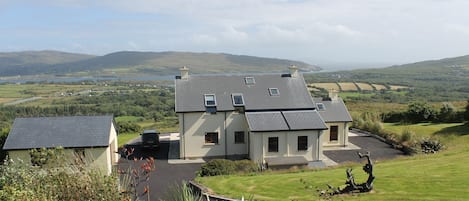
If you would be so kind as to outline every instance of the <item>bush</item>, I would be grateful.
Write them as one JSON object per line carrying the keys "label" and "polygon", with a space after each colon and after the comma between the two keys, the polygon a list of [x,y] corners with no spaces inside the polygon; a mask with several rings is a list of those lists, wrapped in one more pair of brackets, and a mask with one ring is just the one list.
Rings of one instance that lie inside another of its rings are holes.
{"label": "bush", "polygon": [[103,175],[100,171],[96,171],[76,166],[71,166],[67,168],[47,168],[36,166],[31,166],[28,164],[20,162],[14,162],[10,160],[6,160],[4,165],[0,166],[0,200],[12,201],[15,200],[48,200],[52,201],[57,200],[122,200],[118,186],[118,181],[116,177]]}
{"label": "bush", "polygon": [[177,185],[170,190],[170,191],[166,193],[163,200],[168,201],[201,201],[205,200],[202,196],[197,194],[189,187],[187,182],[183,181],[181,185]]}
{"label": "bush", "polygon": [[234,162],[230,160],[222,159],[214,159],[202,165],[199,174],[201,176],[210,176],[223,175],[227,175],[235,173],[236,167]]}
{"label": "bush", "polygon": [[400,135],[400,140],[401,144],[403,142],[408,142],[412,140],[414,136],[414,133],[410,130],[408,129],[404,129],[402,132],[401,137]]}
{"label": "bush", "polygon": [[435,153],[443,149],[444,149],[444,145],[437,140],[435,139],[426,138],[421,140],[420,145],[423,153],[429,154],[430,153]]}
{"label": "bush", "polygon": [[224,175],[228,175],[238,173],[247,173],[258,172],[259,168],[257,164],[249,160],[244,160],[234,161],[223,159],[214,159],[202,165],[200,170],[199,172],[199,176],[209,176]]}
{"label": "bush", "polygon": [[259,171],[259,166],[257,164],[250,160],[242,160],[238,161],[234,161],[235,163],[236,168],[236,172],[244,173],[248,173],[257,172]]}

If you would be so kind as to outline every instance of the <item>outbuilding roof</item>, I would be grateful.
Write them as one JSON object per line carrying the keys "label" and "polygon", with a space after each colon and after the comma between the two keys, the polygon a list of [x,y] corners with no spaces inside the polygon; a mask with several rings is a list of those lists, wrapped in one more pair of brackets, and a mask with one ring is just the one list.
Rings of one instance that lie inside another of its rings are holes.
{"label": "outbuilding roof", "polygon": [[287,110],[302,110],[315,108],[315,105],[307,89],[302,74],[292,78],[289,74],[253,74],[249,75],[191,75],[186,79],[176,79],[175,83],[176,87],[176,95],[175,112],[202,112],[207,110],[204,100],[204,95],[215,95],[216,111],[231,111],[235,109],[232,98],[232,94],[242,94],[244,102],[244,110],[250,111]]}
{"label": "outbuilding roof", "polygon": [[325,99],[321,98],[313,98],[314,102],[317,104],[323,104],[324,108],[320,110],[318,109],[319,112],[321,116],[324,120],[326,122],[352,122],[352,118],[348,111],[346,106],[341,98],[337,98],[336,100]]}
{"label": "outbuilding roof", "polygon": [[39,148],[49,148],[61,146],[65,148],[82,147],[104,147],[110,145],[110,133],[111,129],[115,129],[113,126],[113,116],[71,116],[69,117],[48,117],[26,118],[16,118],[14,122],[11,130],[7,138],[3,148],[5,150],[15,150]]}
{"label": "outbuilding roof", "polygon": [[247,112],[245,113],[248,124],[250,131],[254,132],[271,131],[282,131],[305,130],[326,130],[327,126],[321,118],[318,112],[314,110],[301,110],[297,111],[284,111],[262,112]]}

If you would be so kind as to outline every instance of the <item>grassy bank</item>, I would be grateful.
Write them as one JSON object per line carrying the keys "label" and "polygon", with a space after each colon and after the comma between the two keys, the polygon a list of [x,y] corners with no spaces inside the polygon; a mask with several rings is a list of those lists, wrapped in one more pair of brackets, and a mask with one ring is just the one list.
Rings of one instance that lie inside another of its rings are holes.
{"label": "grassy bank", "polygon": [[[469,200],[469,194],[467,188],[469,184],[469,172],[464,170],[469,169],[469,128],[454,124],[432,125],[418,124],[411,127],[419,130],[426,135],[438,136],[450,147],[445,152],[429,155],[420,155],[385,161],[377,161],[374,170],[376,176],[375,189],[372,193],[351,196],[337,197],[338,199],[355,200]],[[357,183],[365,181],[366,175],[361,169],[362,164],[352,164],[325,170],[283,173],[268,173],[251,176],[226,176],[197,178],[198,181],[206,185],[217,193],[239,199],[242,195],[246,196],[253,195],[256,200],[319,200],[315,187],[326,189],[326,184],[337,186],[343,185],[345,181],[345,169],[350,166],[354,168]],[[395,130],[408,128],[410,125],[386,125],[386,128],[390,128]],[[301,179],[307,180],[312,188],[306,188]],[[455,130],[458,132],[446,132]]]}

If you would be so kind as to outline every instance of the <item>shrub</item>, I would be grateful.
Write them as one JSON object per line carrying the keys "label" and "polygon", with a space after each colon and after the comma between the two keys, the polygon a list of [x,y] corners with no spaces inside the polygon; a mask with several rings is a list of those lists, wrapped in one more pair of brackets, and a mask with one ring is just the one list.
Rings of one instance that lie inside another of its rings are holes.
{"label": "shrub", "polygon": [[183,181],[181,185],[177,185],[168,192],[165,195],[163,200],[168,201],[201,201],[205,200],[202,196],[197,194],[189,187],[187,182]]}
{"label": "shrub", "polygon": [[425,138],[420,141],[420,145],[423,153],[429,154],[430,153],[435,153],[445,148],[444,147],[444,146],[439,140],[427,138]]}
{"label": "shrub", "polygon": [[400,142],[408,142],[412,140],[414,136],[414,134],[411,130],[407,129],[404,129],[402,132],[402,133],[400,137]]}
{"label": "shrub", "polygon": [[214,159],[202,165],[200,170],[199,172],[199,176],[209,176],[224,175],[228,175],[238,173],[247,173],[258,172],[259,168],[257,164],[249,160],[244,160],[234,161],[223,159]]}
{"label": "shrub", "polygon": [[0,200],[51,200],[49,201],[58,200],[122,200],[118,186],[118,181],[116,177],[103,175],[100,171],[96,171],[76,166],[72,166],[65,168],[47,168],[38,166],[34,166],[18,161],[5,160],[4,165],[0,166],[0,196]]}
{"label": "shrub", "polygon": [[241,160],[239,161],[234,161],[235,163],[236,168],[236,172],[247,173],[258,172],[259,170],[259,166],[257,164],[250,160]]}
{"label": "shrub", "polygon": [[378,134],[382,131],[383,127],[381,122],[377,121],[373,121],[375,122],[372,122],[368,125],[370,126],[369,131],[371,131],[373,133]]}
{"label": "shrub", "polygon": [[214,159],[202,165],[199,174],[201,176],[210,176],[223,175],[227,175],[235,173],[236,167],[235,163],[233,161],[224,159]]}

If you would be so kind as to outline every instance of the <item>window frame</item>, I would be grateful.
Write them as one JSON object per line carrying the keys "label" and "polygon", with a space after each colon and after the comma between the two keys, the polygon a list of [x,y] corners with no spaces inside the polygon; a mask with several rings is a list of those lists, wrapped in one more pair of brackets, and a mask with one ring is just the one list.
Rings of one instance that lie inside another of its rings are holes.
{"label": "window frame", "polygon": [[[329,134],[329,141],[333,142],[337,142],[339,138],[339,126],[335,125],[331,125],[330,127]],[[335,131],[335,139],[332,139],[332,135],[333,131],[332,133],[333,129],[331,128],[336,128],[334,129]]]}
{"label": "window frame", "polygon": [[256,83],[254,77],[245,77],[244,80],[246,85],[252,85]]}
{"label": "window frame", "polygon": [[308,149],[308,136],[297,136],[297,151],[307,151]]}
{"label": "window frame", "polygon": [[[216,95],[214,94],[204,94],[204,105],[207,107],[212,107],[217,106],[216,97]],[[208,101],[211,101],[206,98],[208,97],[213,97],[213,104],[208,104]]]}
{"label": "window frame", "polygon": [[[206,132],[204,136],[204,144],[207,145],[218,145],[219,143],[219,132]],[[215,137],[216,140],[207,141],[211,139],[207,137],[210,137],[210,135],[214,135],[211,137]]]}
{"label": "window frame", "polygon": [[[270,153],[278,153],[279,151],[279,137],[268,137],[268,150],[266,150]],[[275,140],[276,141],[271,141],[271,140]]]}
{"label": "window frame", "polygon": [[[277,88],[270,88],[268,89],[269,91],[270,96],[279,96],[280,94],[279,89]],[[273,91],[276,91],[274,94]]]}
{"label": "window frame", "polygon": [[[233,93],[232,96],[232,100],[233,106],[244,106],[245,104],[244,97],[242,93]],[[235,98],[235,96],[239,96],[241,97],[241,101],[242,103],[240,104],[236,103]]]}
{"label": "window frame", "polygon": [[316,103],[316,108],[317,106],[318,111],[325,111],[326,109],[325,105],[322,103]]}
{"label": "window frame", "polygon": [[[245,131],[235,131],[234,134],[234,143],[237,144],[245,144]],[[237,135],[242,134],[242,135],[241,139],[240,136]],[[239,141],[240,138],[242,141]]]}

